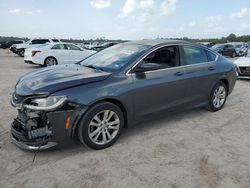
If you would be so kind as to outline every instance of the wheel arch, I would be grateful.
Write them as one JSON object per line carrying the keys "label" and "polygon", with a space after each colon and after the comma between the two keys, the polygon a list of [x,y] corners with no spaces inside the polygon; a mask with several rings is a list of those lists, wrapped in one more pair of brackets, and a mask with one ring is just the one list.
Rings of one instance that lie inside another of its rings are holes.
{"label": "wheel arch", "polygon": [[53,58],[57,61],[56,62],[58,66],[58,61],[56,57],[52,56],[49,56],[45,58],[44,61],[44,66],[46,61],[48,58]]}
{"label": "wheel arch", "polygon": [[90,107],[95,105],[95,104],[103,102],[109,102],[113,104],[114,104],[120,108],[123,114],[124,118],[124,128],[127,128],[128,126],[128,120],[127,111],[124,104],[119,100],[114,98],[105,98],[100,100],[99,100],[93,103],[93,105],[92,103]]}
{"label": "wheel arch", "polygon": [[17,53],[20,57],[21,56],[20,53],[22,50],[25,52],[25,48],[19,48],[18,50],[17,48]]}
{"label": "wheel arch", "polygon": [[225,78],[221,78],[219,81],[223,82],[226,86],[227,91],[227,95],[229,91],[229,81]]}

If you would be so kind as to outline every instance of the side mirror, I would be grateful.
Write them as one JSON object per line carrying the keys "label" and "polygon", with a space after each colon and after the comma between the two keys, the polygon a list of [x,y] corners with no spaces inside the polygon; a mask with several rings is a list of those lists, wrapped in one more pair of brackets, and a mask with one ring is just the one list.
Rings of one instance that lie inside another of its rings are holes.
{"label": "side mirror", "polygon": [[138,66],[134,71],[136,73],[142,73],[147,71],[151,71],[160,69],[162,67],[158,64],[154,63],[146,63],[142,64],[139,68]]}

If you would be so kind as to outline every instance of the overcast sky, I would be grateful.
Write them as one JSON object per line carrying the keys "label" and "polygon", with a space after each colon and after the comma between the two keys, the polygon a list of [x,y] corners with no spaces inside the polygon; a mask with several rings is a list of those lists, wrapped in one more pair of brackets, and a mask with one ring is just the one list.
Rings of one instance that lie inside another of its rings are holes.
{"label": "overcast sky", "polygon": [[68,38],[87,39],[100,37],[104,37],[108,39],[136,39],[164,37],[164,38],[175,37],[205,38],[226,36],[233,32],[237,35],[250,34],[250,0],[174,0],[0,0],[0,35],[5,36],[32,37]]}

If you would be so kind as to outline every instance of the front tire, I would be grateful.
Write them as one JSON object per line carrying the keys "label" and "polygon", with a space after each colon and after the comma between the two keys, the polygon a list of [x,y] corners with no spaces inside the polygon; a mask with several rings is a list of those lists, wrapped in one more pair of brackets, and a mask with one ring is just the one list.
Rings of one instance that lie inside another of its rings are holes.
{"label": "front tire", "polygon": [[98,149],[103,149],[109,147],[115,143],[119,137],[123,129],[124,125],[124,118],[123,113],[119,107],[112,103],[106,102],[102,102],[95,105],[89,109],[82,119],[82,120],[79,126],[78,133],[79,138],[82,143],[93,149],[100,150]]}
{"label": "front tire", "polygon": [[217,83],[213,88],[210,95],[209,100],[208,110],[210,111],[215,112],[222,109],[226,101],[227,97],[227,90],[228,90],[224,82],[221,81]]}

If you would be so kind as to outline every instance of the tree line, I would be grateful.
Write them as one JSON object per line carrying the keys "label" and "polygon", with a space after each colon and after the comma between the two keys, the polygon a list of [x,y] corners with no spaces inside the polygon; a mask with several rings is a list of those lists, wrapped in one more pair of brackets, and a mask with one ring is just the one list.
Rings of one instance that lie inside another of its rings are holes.
{"label": "tree line", "polygon": [[181,38],[171,38],[174,39],[179,40],[183,40],[193,42],[206,42],[217,43],[215,44],[219,43],[236,42],[250,42],[250,35],[248,35],[236,36],[236,35],[232,33],[233,34],[231,34],[226,37],[217,38],[203,39],[192,39],[187,37]]}
{"label": "tree line", "polygon": [[[179,40],[183,40],[193,42],[205,42],[218,43],[237,42],[250,42],[250,35],[248,35],[236,36],[236,35],[232,33],[226,37],[217,38],[203,39],[194,39],[186,37],[180,38],[170,38],[172,39]],[[108,41],[119,42],[124,42],[124,40],[111,40],[100,38],[86,40],[82,39],[75,39],[69,38],[71,39],[59,39],[63,42],[81,43],[88,42],[104,42]],[[26,40],[24,41],[30,40],[26,37],[22,37],[24,38],[18,37],[10,37],[0,36],[0,42],[7,42],[13,40]]]}

